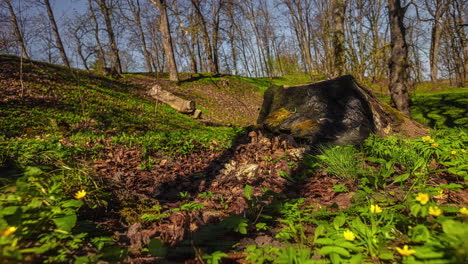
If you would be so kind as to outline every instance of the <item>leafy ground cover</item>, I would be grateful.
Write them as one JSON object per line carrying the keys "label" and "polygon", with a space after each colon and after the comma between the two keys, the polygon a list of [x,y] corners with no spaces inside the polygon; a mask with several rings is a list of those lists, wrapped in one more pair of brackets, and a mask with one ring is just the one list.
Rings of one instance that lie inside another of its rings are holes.
{"label": "leafy ground cover", "polygon": [[[463,263],[468,261],[467,225],[468,199],[466,184],[468,168],[466,116],[464,91],[419,95],[414,98],[413,115],[426,124],[437,127],[427,136],[410,140],[394,137],[382,138],[372,136],[359,146],[317,146],[301,158],[306,149],[289,139],[225,124],[246,126],[255,122],[255,113],[262,88],[271,84],[293,84],[306,81],[296,76],[273,79],[182,74],[183,80],[179,86],[166,82],[164,74],[131,74],[115,79],[38,62],[25,62],[21,81],[18,59],[1,55],[0,84],[0,190],[0,257],[4,263],[95,263],[99,261],[145,263]],[[155,83],[188,98],[196,98],[207,114],[206,121],[193,120],[147,98],[144,91]],[[228,109],[234,114],[226,118],[220,113],[228,102],[240,106]],[[253,98],[243,107],[234,97]],[[212,102],[222,97],[226,97],[222,104]],[[245,116],[236,121],[236,114]]]}

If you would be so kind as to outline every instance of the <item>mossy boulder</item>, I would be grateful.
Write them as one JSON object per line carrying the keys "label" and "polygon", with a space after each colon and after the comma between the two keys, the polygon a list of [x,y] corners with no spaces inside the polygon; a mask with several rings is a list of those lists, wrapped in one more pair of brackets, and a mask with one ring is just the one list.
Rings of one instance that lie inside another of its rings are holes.
{"label": "mossy boulder", "polygon": [[410,137],[425,135],[427,129],[422,125],[410,119],[398,111],[383,103],[368,89],[362,86],[350,75],[346,75],[331,80],[295,86],[272,86],[265,92],[263,104],[257,122],[263,128],[276,134],[289,134],[298,139],[303,140],[309,143],[356,144],[360,143],[372,133],[377,133],[383,136],[398,133]]}

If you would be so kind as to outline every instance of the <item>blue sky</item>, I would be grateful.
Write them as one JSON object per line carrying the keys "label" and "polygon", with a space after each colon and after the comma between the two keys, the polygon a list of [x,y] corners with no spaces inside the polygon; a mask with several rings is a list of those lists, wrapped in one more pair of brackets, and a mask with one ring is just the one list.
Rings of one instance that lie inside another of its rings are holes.
{"label": "blue sky", "polygon": [[72,15],[75,10],[77,11],[81,10],[87,6],[87,1],[85,0],[52,0],[51,3],[52,7],[54,11],[54,15],[58,18],[62,17],[63,16]]}

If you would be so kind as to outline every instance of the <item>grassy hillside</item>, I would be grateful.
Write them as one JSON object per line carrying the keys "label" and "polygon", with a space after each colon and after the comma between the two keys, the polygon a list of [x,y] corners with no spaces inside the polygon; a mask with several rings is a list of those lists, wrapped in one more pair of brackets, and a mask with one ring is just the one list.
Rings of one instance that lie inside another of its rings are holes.
{"label": "grassy hillside", "polygon": [[[463,263],[468,261],[467,224],[468,136],[466,111],[467,93],[463,89],[421,93],[413,97],[412,113],[414,118],[434,128],[429,136],[408,140],[396,137],[380,138],[372,135],[360,146],[316,146],[315,152],[302,158],[297,156],[302,150],[286,138],[265,136],[259,131],[246,132],[245,127],[254,124],[264,90],[272,84],[293,85],[311,81],[306,75],[295,75],[273,78],[248,78],[235,76],[183,73],[179,84],[170,83],[165,74],[133,73],[114,79],[79,70],[38,62],[20,62],[16,57],[0,56],[0,256],[1,263],[117,263],[276,263]],[[184,98],[196,101],[203,114],[203,119],[195,120],[149,98],[146,93],[147,89],[157,84]]]}

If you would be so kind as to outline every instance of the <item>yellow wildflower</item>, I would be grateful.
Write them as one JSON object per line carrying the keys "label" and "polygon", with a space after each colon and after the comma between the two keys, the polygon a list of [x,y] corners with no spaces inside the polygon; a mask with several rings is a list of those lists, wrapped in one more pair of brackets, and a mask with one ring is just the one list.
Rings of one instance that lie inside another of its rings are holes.
{"label": "yellow wildflower", "polygon": [[449,153],[452,155],[456,155],[457,153],[458,152],[453,150]]}
{"label": "yellow wildflower", "polygon": [[416,196],[416,200],[420,202],[423,206],[424,205],[429,201],[429,195],[425,193],[418,193],[417,198]]}
{"label": "yellow wildflower", "polygon": [[459,213],[463,214],[464,215],[468,215],[468,209],[465,207],[461,208],[460,207]]}
{"label": "yellow wildflower", "polygon": [[461,149],[461,152],[465,153],[467,151],[465,149]]}
{"label": "yellow wildflower", "polygon": [[432,147],[436,148],[440,145],[438,143],[434,143],[433,142]]}
{"label": "yellow wildflower", "polygon": [[11,226],[9,227],[2,232],[1,231],[1,236],[4,237],[6,237],[10,235],[16,231],[17,229],[17,227],[13,226]]}
{"label": "yellow wildflower", "polygon": [[443,199],[447,197],[447,196],[444,192],[443,190],[440,190],[436,193],[438,194],[432,197],[439,199]]}
{"label": "yellow wildflower", "polygon": [[441,215],[443,211],[439,208],[435,206],[433,207],[434,206],[430,206],[429,209],[429,214],[433,216],[439,216]]}
{"label": "yellow wildflower", "polygon": [[74,197],[77,199],[81,199],[85,197],[87,193],[86,192],[85,190],[81,190],[77,192],[76,192]]}
{"label": "yellow wildflower", "polygon": [[382,211],[381,207],[377,205],[371,205],[370,208],[370,212],[372,213],[377,213],[375,214],[380,213],[382,212]]}
{"label": "yellow wildflower", "polygon": [[344,235],[345,240],[352,241],[354,241],[356,237],[354,233],[352,232],[353,231],[347,230],[343,232],[343,237]]}
{"label": "yellow wildflower", "polygon": [[424,136],[423,138],[422,136],[422,141],[425,142],[432,140],[431,139],[431,137],[429,136]]}
{"label": "yellow wildflower", "polygon": [[400,255],[405,256],[410,256],[416,253],[416,251],[412,249],[410,249],[409,250],[408,245],[404,245],[403,249],[398,247],[396,247],[396,249]]}

